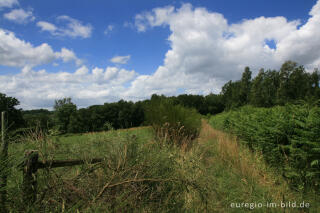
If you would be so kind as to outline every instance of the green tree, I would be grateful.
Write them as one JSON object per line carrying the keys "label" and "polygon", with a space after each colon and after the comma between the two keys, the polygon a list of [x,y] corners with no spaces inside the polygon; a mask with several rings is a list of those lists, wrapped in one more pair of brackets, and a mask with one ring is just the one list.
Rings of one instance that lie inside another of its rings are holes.
{"label": "green tree", "polygon": [[264,89],[264,107],[270,107],[275,105],[276,103],[276,96],[278,88],[279,88],[280,80],[279,72],[272,70],[274,71],[268,70],[265,75],[265,78],[262,86]]}
{"label": "green tree", "polygon": [[[0,114],[2,111],[6,111],[8,120],[7,120],[10,130],[17,129],[24,126],[24,122],[21,111],[23,110],[19,109],[16,109],[16,105],[17,106],[21,103],[15,98],[6,96],[6,94],[0,93]],[[1,128],[1,123],[0,126]]]}
{"label": "green tree", "polygon": [[250,92],[251,86],[251,78],[252,72],[251,72],[249,67],[245,67],[245,69],[242,75],[242,77],[240,83],[240,105],[244,105],[248,103],[249,101]]}
{"label": "green tree", "polygon": [[252,86],[250,92],[250,103],[255,106],[261,107],[264,106],[265,102],[264,103],[265,98],[263,92],[264,94],[263,88],[264,90],[263,85],[265,78],[265,74],[264,69],[260,69],[259,74],[254,78],[252,82]]}
{"label": "green tree", "polygon": [[62,98],[64,99],[55,100],[54,109],[54,117],[58,128],[62,133],[66,133],[68,129],[68,126],[70,121],[71,115],[77,111],[77,108],[75,104],[73,102],[72,104],[71,98]]}
{"label": "green tree", "polygon": [[278,89],[279,85],[279,74],[277,71],[273,71],[269,70],[265,72],[264,69],[261,69],[256,77],[252,80],[252,84],[250,92],[250,103],[255,106],[262,107],[270,107],[275,105],[276,103],[276,93]]}
{"label": "green tree", "polygon": [[25,121],[26,126],[29,127],[33,128],[35,127],[39,127],[43,130],[47,130],[53,127],[52,114],[54,114],[50,111],[45,109],[37,109],[35,110],[30,110],[22,111],[23,118]]}
{"label": "green tree", "polygon": [[228,109],[229,109],[241,106],[241,101],[240,97],[241,93],[240,94],[241,88],[241,81],[235,81],[237,82],[228,81],[222,88],[221,94],[223,97],[223,102],[227,110]]}
{"label": "green tree", "polygon": [[292,80],[290,83],[290,76],[294,70],[297,66],[297,63],[292,61],[287,61],[281,66],[279,76],[279,87],[277,91],[277,103],[282,105],[292,100],[292,92],[289,90],[291,89],[290,87],[292,83]]}
{"label": "green tree", "polygon": [[205,101],[203,96],[199,95],[185,94],[181,95],[180,95],[177,97],[178,103],[179,104],[185,107],[191,108],[195,108],[198,112],[202,114],[206,114],[207,113],[207,109],[205,105],[204,106],[204,101]]}
{"label": "green tree", "polygon": [[221,94],[223,98],[222,99],[224,104],[227,109],[230,109],[232,104],[232,89],[233,83],[231,80],[229,81],[223,86],[220,94]]}
{"label": "green tree", "polygon": [[310,93],[309,91],[311,98],[310,96],[311,101],[314,101],[320,99],[320,90],[319,86],[320,78],[320,73],[318,69],[315,69],[312,74],[310,74],[309,79],[309,83]]}
{"label": "green tree", "polygon": [[224,106],[222,98],[223,98],[222,95],[210,94],[206,96],[205,97],[205,105],[207,106],[207,110],[206,114],[208,114],[208,113],[212,115],[222,112],[224,110],[225,106]]}
{"label": "green tree", "polygon": [[295,68],[290,76],[289,84],[290,82],[290,90],[292,99],[296,100],[305,99],[309,92],[309,76],[311,76],[307,73],[306,72],[304,67],[302,66]]}
{"label": "green tree", "polygon": [[75,111],[70,115],[70,119],[67,128],[67,132],[72,133],[77,133],[86,132],[85,124],[81,119],[79,111]]}
{"label": "green tree", "polygon": [[117,118],[120,128],[127,128],[132,127],[132,121],[133,103],[131,102],[127,102],[123,100],[121,100],[117,103],[118,107],[118,118]]}

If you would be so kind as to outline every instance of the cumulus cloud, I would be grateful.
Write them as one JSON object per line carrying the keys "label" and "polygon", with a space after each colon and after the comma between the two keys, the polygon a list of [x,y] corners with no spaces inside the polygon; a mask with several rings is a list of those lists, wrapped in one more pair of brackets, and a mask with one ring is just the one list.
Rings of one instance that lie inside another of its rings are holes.
{"label": "cumulus cloud", "polygon": [[122,96],[127,89],[124,85],[135,78],[137,74],[134,70],[127,70],[114,67],[106,67],[105,69],[96,67],[90,71],[86,66],[82,66],[72,73],[66,72],[49,73],[45,70],[34,71],[34,70],[26,67],[22,69],[21,73],[15,75],[5,76],[0,76],[0,82],[4,82],[0,86],[0,90],[6,94],[18,98],[20,101],[24,109],[39,108],[52,108],[55,99],[66,97],[72,97],[79,106],[85,107],[91,104],[101,104],[108,101],[114,101],[120,97],[127,98]]}
{"label": "cumulus cloud", "polygon": [[74,52],[63,47],[60,52],[55,52],[48,43],[44,43],[38,46],[34,46],[30,43],[20,39],[16,37],[14,33],[9,31],[4,30],[0,28],[0,65],[16,67],[22,67],[26,66],[31,67],[43,64],[47,64],[53,62],[54,60],[61,59],[65,62],[74,61],[79,65],[81,64],[81,60],[77,58]]}
{"label": "cumulus cloud", "polygon": [[0,8],[5,7],[9,7],[10,8],[14,6],[14,5],[18,5],[18,0],[0,0]]}
{"label": "cumulus cloud", "polygon": [[[35,71],[29,66],[25,66],[19,75],[0,76],[0,90],[11,96],[17,97],[25,108],[51,107],[54,99],[69,96],[80,106],[85,106],[123,99],[137,100],[149,97],[154,93],[169,95],[175,95],[180,92],[184,93],[199,94],[218,93],[223,84],[230,80],[235,80],[240,78],[245,66],[249,66],[255,74],[261,67],[278,69],[285,60],[294,60],[311,70],[315,67],[320,67],[320,0],[309,12],[310,17],[303,25],[297,20],[289,21],[284,17],[260,17],[241,21],[237,23],[230,23],[222,14],[210,11],[204,8],[195,8],[189,4],[183,4],[180,8],[168,7],[158,8],[136,15],[134,25],[138,31],[146,33],[154,27],[167,27],[171,30],[168,39],[170,48],[165,55],[163,64],[157,68],[153,74],[147,75],[140,75],[133,70],[128,70],[117,67],[109,67],[105,68],[97,67],[90,69],[86,66],[82,66],[72,73],[65,72],[49,73],[44,70]],[[66,62],[75,59],[71,50],[62,50],[58,53],[53,51],[49,45],[45,44],[35,47],[30,44],[16,38],[12,33],[0,30],[0,65],[18,64],[24,66],[28,60],[38,64],[59,58]],[[116,56],[110,60],[117,64],[125,63],[130,59],[130,55],[126,56]],[[59,31],[48,27],[53,32]],[[40,61],[39,56],[43,57]]]}
{"label": "cumulus cloud", "polygon": [[151,13],[150,12],[146,12],[141,14],[137,14],[135,17],[135,25],[137,29],[139,32],[143,32],[146,31],[147,27],[150,26],[150,27],[159,26],[165,23],[168,23],[169,20],[172,15],[173,15],[174,11],[175,8],[172,6],[168,6],[166,7],[153,9]]}
{"label": "cumulus cloud", "polygon": [[78,20],[65,15],[56,18],[56,20],[58,24],[62,24],[63,25],[58,27],[58,26],[49,22],[43,21],[38,21],[37,26],[41,28],[41,31],[47,31],[53,35],[56,36],[65,36],[74,38],[78,37],[83,38],[87,38],[91,37],[92,29],[93,29],[91,25],[89,24],[84,25]]}
{"label": "cumulus cloud", "polygon": [[75,61],[76,65],[78,66],[82,64],[82,60],[78,58],[77,58],[76,54],[72,51],[66,48],[62,48],[60,52],[57,53],[57,56],[63,60],[65,62]]}
{"label": "cumulus cloud", "polygon": [[41,28],[42,31],[48,31],[52,33],[55,33],[53,32],[57,31],[57,27],[55,25],[48,22],[42,21],[38,21],[36,25]]}
{"label": "cumulus cloud", "polygon": [[129,55],[125,56],[116,56],[110,59],[110,60],[112,63],[121,64],[125,64],[130,60],[131,56]]}
{"label": "cumulus cloud", "polygon": [[114,25],[110,25],[112,24],[108,25],[104,32],[105,35],[107,35],[111,32],[113,31],[114,27]]}
{"label": "cumulus cloud", "polygon": [[2,16],[6,19],[12,21],[19,24],[24,24],[35,20],[35,18],[31,10],[26,11],[23,9],[15,9],[8,13],[6,13]]}
{"label": "cumulus cloud", "polygon": [[[227,20],[221,13],[211,12],[204,8],[193,8],[191,4],[184,4],[178,9],[170,6],[162,8],[156,8],[149,12],[145,12],[135,16],[135,26],[138,31],[143,32],[151,28],[159,26],[168,26],[171,32],[168,38],[171,47],[165,55],[164,64],[157,69],[154,74],[140,76],[132,82],[132,87],[127,92],[131,94],[150,94],[154,93],[175,94],[180,90],[192,93],[199,93],[218,92],[225,81],[239,79],[245,66],[250,66],[255,74],[259,68],[279,68],[285,60],[294,60],[310,69],[320,66],[320,22],[320,0],[309,12],[310,17],[307,22],[301,26],[299,21],[289,21],[284,17],[260,17],[253,19],[248,19],[230,25]],[[275,47],[269,46],[270,40],[274,43]]]}

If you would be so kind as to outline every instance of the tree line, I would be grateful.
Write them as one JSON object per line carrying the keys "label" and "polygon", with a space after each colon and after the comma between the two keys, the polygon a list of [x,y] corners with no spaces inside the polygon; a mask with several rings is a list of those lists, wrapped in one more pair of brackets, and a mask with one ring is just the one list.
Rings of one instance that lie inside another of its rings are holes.
{"label": "tree line", "polygon": [[311,104],[320,99],[320,91],[319,86],[320,74],[318,69],[316,69],[311,73],[307,72],[303,66],[299,66],[296,62],[290,61],[286,61],[281,67],[279,71],[275,70],[267,70],[261,69],[258,74],[254,79],[251,79],[251,72],[249,67],[246,67],[240,80],[234,82],[230,81],[225,84],[222,88],[221,94],[223,97],[223,102],[225,109],[235,108],[249,104],[258,107],[271,107],[277,105],[284,105],[287,103],[291,103],[303,100]]}
{"label": "tree line", "polygon": [[223,111],[224,107],[222,103],[221,95],[210,94],[206,96],[196,95],[189,95],[185,94],[177,96],[167,97],[163,95],[158,95],[154,94],[150,99],[142,101],[135,102],[121,100],[113,103],[105,103],[102,105],[93,105],[86,108],[77,109],[77,105],[73,103],[71,98],[66,98],[55,100],[53,111],[43,109],[19,111],[22,115],[25,127],[40,127],[41,129],[53,131],[57,133],[80,133],[102,131],[113,129],[128,128],[141,126],[146,124],[145,113],[152,103],[162,101],[168,101],[174,105],[180,105],[187,108],[194,108],[202,114],[215,114]]}
{"label": "tree line", "polygon": [[261,69],[256,77],[252,79],[252,73],[249,67],[245,68],[241,79],[237,81],[229,81],[223,86],[220,94],[198,95],[184,94],[170,97],[154,94],[147,100],[135,102],[121,100],[113,103],[105,103],[102,105],[93,105],[86,108],[77,109],[77,105],[72,102],[71,98],[65,98],[55,101],[52,112],[44,109],[30,110],[15,109],[19,102],[16,98],[8,97],[4,94],[0,93],[0,111],[8,111],[9,122],[12,129],[40,127],[42,129],[59,133],[79,133],[124,128],[140,126],[145,124],[145,112],[148,107],[153,106],[150,103],[161,100],[165,100],[169,101],[174,105],[180,105],[187,108],[193,108],[203,115],[211,114],[212,115],[231,109],[246,105],[251,105],[259,107],[270,107],[303,100],[309,103],[314,103],[320,99],[320,91],[319,86],[320,74],[317,68],[311,73],[307,72],[304,67],[299,65],[296,62],[288,61],[281,66],[280,70],[267,70]]}

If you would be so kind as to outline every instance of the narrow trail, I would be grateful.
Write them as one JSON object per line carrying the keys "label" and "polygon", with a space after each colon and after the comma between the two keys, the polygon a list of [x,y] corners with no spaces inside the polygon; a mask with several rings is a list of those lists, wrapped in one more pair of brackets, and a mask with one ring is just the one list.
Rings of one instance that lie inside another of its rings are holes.
{"label": "narrow trail", "polygon": [[289,188],[288,185],[281,176],[277,175],[265,164],[261,153],[253,153],[249,151],[249,149],[239,144],[239,143],[236,137],[221,131],[214,129],[207,121],[203,119],[202,122],[202,128],[198,139],[198,143],[205,145],[206,143],[210,143],[212,148],[217,150],[217,155],[212,161],[212,163],[219,162],[224,164],[226,168],[230,169],[233,172],[239,174],[240,177],[239,182],[246,184],[250,183],[254,183],[266,189],[274,200],[282,200],[286,195],[287,199],[295,197]]}
{"label": "narrow trail", "polygon": [[[206,141],[214,139],[219,141],[223,140],[230,139],[230,136],[229,136],[225,133],[221,131],[215,129],[211,127],[211,126],[207,121],[203,119],[202,122],[202,126],[199,137],[198,142],[201,143],[208,142]],[[233,139],[235,139],[234,137]]]}

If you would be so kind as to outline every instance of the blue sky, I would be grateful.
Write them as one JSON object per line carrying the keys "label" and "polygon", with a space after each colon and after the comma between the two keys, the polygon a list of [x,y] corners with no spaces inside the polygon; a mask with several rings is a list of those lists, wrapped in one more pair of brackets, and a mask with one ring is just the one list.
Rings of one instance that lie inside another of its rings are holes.
{"label": "blue sky", "polygon": [[147,98],[154,93],[169,95],[176,95],[182,93],[200,94],[217,93],[226,81],[239,78],[245,66],[250,66],[255,76],[259,68],[278,68],[286,60],[294,60],[311,70],[320,66],[320,2],[315,0],[283,0],[279,1],[227,0],[204,0],[182,1],[154,0],[112,0],[108,1],[98,0],[94,1],[82,0],[72,1],[0,0],[0,92],[19,99],[23,109],[40,108],[51,108],[55,99],[69,96],[80,107],[123,99],[136,101]]}

